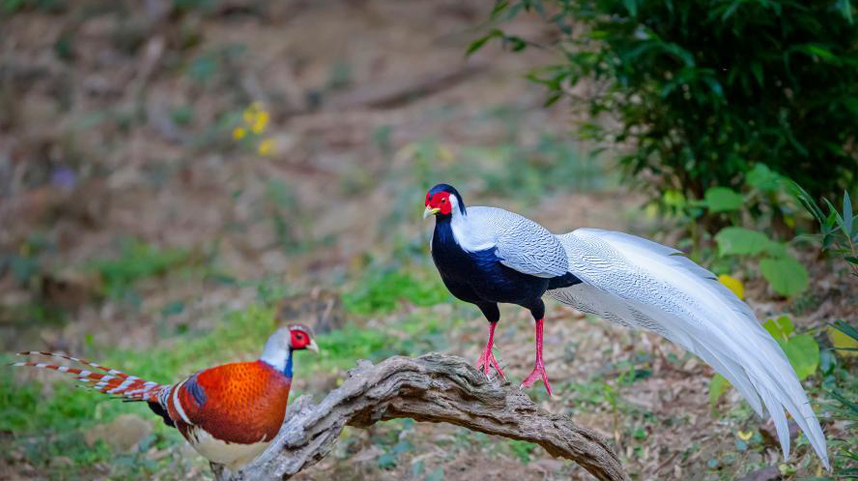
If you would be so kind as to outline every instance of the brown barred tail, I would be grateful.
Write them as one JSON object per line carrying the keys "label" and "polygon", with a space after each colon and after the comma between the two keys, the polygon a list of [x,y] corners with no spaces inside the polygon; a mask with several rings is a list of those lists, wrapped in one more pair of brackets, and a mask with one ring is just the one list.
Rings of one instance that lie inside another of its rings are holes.
{"label": "brown barred tail", "polygon": [[159,402],[159,397],[165,389],[169,390],[170,386],[167,386],[143,379],[81,359],[56,353],[36,351],[24,351],[18,355],[39,355],[69,360],[103,371],[97,372],[64,366],[30,362],[20,362],[12,363],[11,366],[22,367],[31,367],[49,369],[74,375],[78,381],[82,382],[84,386],[106,394],[118,396],[128,400]]}

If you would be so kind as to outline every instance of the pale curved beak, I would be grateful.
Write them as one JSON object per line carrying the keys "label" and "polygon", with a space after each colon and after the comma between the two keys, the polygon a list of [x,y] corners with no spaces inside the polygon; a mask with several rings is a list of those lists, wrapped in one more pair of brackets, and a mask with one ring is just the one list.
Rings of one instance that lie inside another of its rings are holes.
{"label": "pale curved beak", "polygon": [[319,354],[319,348],[316,342],[314,342],[316,341],[311,339],[310,343],[306,346],[306,349],[310,350],[316,353],[317,354]]}
{"label": "pale curved beak", "polygon": [[425,219],[431,215],[437,214],[440,210],[439,208],[433,208],[427,205],[424,211],[423,215],[423,219]]}

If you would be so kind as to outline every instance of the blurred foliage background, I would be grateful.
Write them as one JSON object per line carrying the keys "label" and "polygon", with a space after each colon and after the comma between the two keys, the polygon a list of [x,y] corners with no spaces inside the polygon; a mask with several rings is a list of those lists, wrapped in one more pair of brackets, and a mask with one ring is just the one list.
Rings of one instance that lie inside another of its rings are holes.
{"label": "blurred foliage background", "polygon": [[[609,1],[193,0],[0,0],[0,345],[4,364],[22,349],[61,350],[165,383],[204,367],[257,356],[270,330],[294,319],[315,325],[323,355],[299,357],[293,395],[324,396],[357,360],[440,351],[477,359],[486,330],[477,310],[450,297],[430,262],[426,243],[431,225],[420,220],[425,190],[441,180],[456,185],[469,203],[497,205],[526,214],[557,233],[584,226],[629,231],[682,249],[746,300],[785,349],[823,419],[836,469],[825,474],[802,439],[789,460],[782,459],[770,424],[761,423],[743,401],[705,365],[654,335],[627,331],[552,303],[546,329],[546,360],[559,396],[549,400],[537,389],[529,392],[547,409],[568,414],[610,439],[635,479],[731,480],[736,479],[842,479],[855,474],[855,338],[858,225],[851,200],[856,194],[856,32],[853,1]],[[125,404],[75,389],[54,374],[0,369],[0,480],[73,479],[211,479],[207,465],[143,406]],[[502,479],[591,479],[576,466],[553,459],[538,447],[447,427],[402,421],[345,433],[332,456],[298,478],[464,480],[486,475]],[[532,367],[532,327],[526,311],[505,306],[497,336],[499,360],[514,380]]]}
{"label": "blurred foliage background", "polygon": [[[554,47],[562,52],[563,62],[534,70],[530,77],[548,88],[548,103],[571,94],[586,117],[578,133],[604,145],[629,147],[619,161],[628,180],[647,173],[637,184],[658,196],[675,189],[690,199],[702,199],[709,186],[740,187],[754,167],[760,164],[803,185],[813,196],[834,195],[855,185],[858,155],[854,146],[858,115],[858,28],[853,17],[853,4],[848,0],[808,2],[761,0],[734,0],[677,2],[632,0],[564,1],[521,0],[497,2],[491,19],[499,24],[524,12],[534,11],[556,28]],[[487,36],[477,40],[471,49],[476,49],[492,36],[513,44],[513,50],[525,53],[532,43],[494,28]]]}

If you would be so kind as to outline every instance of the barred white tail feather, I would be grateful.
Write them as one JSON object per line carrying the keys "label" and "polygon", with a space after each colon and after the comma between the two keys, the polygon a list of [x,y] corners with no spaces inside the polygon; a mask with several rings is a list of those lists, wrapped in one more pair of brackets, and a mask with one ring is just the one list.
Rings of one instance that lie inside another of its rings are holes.
{"label": "barred white tail feather", "polygon": [[42,356],[59,358],[96,368],[111,374],[122,374],[118,371],[115,371],[92,362],[82,359],[58,353],[42,351],[23,351],[16,354],[23,356],[38,355]]}
{"label": "barred white tail feather", "polygon": [[159,402],[162,391],[169,391],[170,386],[149,381],[81,359],[57,353],[37,351],[25,351],[18,354],[23,356],[36,355],[65,359],[71,361],[103,371],[103,373],[93,372],[88,370],[44,363],[26,362],[20,362],[12,363],[11,366],[20,367],[32,367],[42,369],[48,369],[73,375],[82,383],[82,387],[90,388],[105,394],[114,395],[126,400],[139,401]]}
{"label": "barred white tail feather", "polygon": [[774,422],[785,457],[789,454],[790,440],[784,408],[791,414],[805,434],[826,468],[830,469],[825,438],[804,391],[786,357],[776,342],[757,320],[748,306],[717,281],[712,273],[682,256],[680,252],[653,242],[623,233],[591,229],[580,229],[558,237],[566,249],[571,272],[584,283],[548,292],[556,299],[579,309],[627,326],[653,330],[699,356],[728,379],[760,415],[764,404]]}

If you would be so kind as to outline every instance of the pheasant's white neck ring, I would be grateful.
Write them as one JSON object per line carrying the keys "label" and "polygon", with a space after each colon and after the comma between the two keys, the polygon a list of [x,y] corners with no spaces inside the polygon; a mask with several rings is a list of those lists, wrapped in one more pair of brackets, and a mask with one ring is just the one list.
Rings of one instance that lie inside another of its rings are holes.
{"label": "pheasant's white neck ring", "polygon": [[288,341],[278,338],[275,332],[267,341],[260,360],[270,365],[288,377],[292,377],[292,355],[293,351]]}

